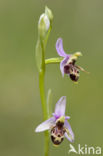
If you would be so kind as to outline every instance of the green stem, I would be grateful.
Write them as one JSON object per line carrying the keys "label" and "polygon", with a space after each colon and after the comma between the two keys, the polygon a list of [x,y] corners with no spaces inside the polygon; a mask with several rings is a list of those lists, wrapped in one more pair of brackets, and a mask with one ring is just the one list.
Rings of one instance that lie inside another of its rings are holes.
{"label": "green stem", "polygon": [[[48,114],[46,106],[45,92],[44,85],[44,78],[45,74],[44,76],[44,70],[41,70],[39,73],[39,80],[40,94],[42,106],[43,112],[43,117],[45,121],[48,117]],[[44,146],[44,156],[48,156],[49,150],[49,135],[47,130],[44,134],[44,143],[45,141]]]}
{"label": "green stem", "polygon": [[[45,56],[44,58],[45,54],[45,51],[43,42],[41,41],[42,55],[42,61],[41,68],[39,72],[39,83],[40,93],[41,101],[43,112],[43,117],[45,121],[48,117],[48,114],[46,102],[45,90],[45,86],[44,82],[46,81],[44,81],[45,75]],[[44,135],[45,135],[44,140],[45,138],[44,142],[45,140],[44,147],[44,156],[48,156],[49,152],[49,136],[48,132],[45,132]]]}
{"label": "green stem", "polygon": [[57,57],[59,58],[55,58],[45,59],[45,64],[50,64],[59,63],[64,59],[61,57]]}
{"label": "green stem", "polygon": [[41,101],[43,112],[43,117],[45,121],[47,119],[47,115],[46,104],[45,94],[44,83],[44,72],[42,69],[39,73],[39,83],[40,93]]}
{"label": "green stem", "polygon": [[48,116],[50,118],[52,114],[52,92],[50,88],[48,91],[47,100],[47,104]]}
{"label": "green stem", "polygon": [[52,27],[51,25],[48,31],[45,39],[44,42],[45,47],[46,47],[49,35],[52,28]]}

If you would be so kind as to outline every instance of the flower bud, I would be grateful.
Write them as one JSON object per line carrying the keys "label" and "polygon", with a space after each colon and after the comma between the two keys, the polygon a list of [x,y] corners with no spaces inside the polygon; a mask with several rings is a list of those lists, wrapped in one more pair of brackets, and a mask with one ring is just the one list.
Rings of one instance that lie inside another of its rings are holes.
{"label": "flower bud", "polygon": [[38,29],[40,37],[44,38],[49,29],[50,25],[50,22],[48,16],[44,13],[40,16],[38,24]]}
{"label": "flower bud", "polygon": [[52,11],[46,6],[45,9],[45,13],[48,17],[51,23],[52,23],[53,17]]}

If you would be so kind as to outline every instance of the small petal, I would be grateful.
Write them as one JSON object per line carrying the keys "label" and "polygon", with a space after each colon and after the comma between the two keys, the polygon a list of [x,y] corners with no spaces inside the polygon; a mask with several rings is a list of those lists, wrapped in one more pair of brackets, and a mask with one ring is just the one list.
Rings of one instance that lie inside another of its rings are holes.
{"label": "small petal", "polygon": [[51,126],[53,126],[55,123],[55,119],[56,118],[52,117],[51,118],[45,121],[38,126],[35,130],[35,132],[41,132],[47,130],[49,130]]}
{"label": "small petal", "polygon": [[66,116],[65,118],[66,120],[70,119],[70,116]]}
{"label": "small petal", "polygon": [[68,61],[69,60],[69,56],[65,57],[61,62],[60,64],[60,68],[63,78],[64,76],[64,67]]}
{"label": "small petal", "polygon": [[66,115],[65,114],[66,101],[66,97],[64,95],[63,98],[62,96],[56,104],[55,111],[55,115],[58,117]]}
{"label": "small petal", "polygon": [[61,38],[59,38],[56,43],[56,48],[58,55],[62,57],[66,57],[67,55],[64,51],[63,46],[63,42]]}
{"label": "small petal", "polygon": [[75,141],[74,140],[74,134],[70,125],[66,119],[64,125],[67,131],[66,130],[65,137],[71,142]]}

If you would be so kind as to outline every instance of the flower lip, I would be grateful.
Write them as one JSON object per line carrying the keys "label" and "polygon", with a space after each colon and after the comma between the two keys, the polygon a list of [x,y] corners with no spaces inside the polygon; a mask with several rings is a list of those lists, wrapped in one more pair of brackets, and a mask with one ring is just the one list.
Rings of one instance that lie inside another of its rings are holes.
{"label": "flower lip", "polygon": [[71,80],[77,82],[79,78],[79,74],[78,76],[74,74],[70,74],[70,76]]}
{"label": "flower lip", "polygon": [[77,60],[71,57],[68,61],[67,64],[64,65],[64,73],[69,75],[71,80],[77,82],[79,78],[79,70],[78,66],[75,65],[76,61]]}
{"label": "flower lip", "polygon": [[64,66],[64,73],[68,74],[70,76],[71,80],[76,81],[74,82],[78,81],[79,77],[79,70],[77,66],[76,67],[75,62],[72,63],[74,64],[70,63],[69,64]]}

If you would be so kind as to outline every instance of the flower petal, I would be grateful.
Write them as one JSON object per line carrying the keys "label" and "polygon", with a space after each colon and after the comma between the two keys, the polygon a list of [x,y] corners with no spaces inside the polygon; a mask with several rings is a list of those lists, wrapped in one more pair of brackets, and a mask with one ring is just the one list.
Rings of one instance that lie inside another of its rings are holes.
{"label": "flower petal", "polygon": [[66,120],[70,119],[70,116],[66,116],[65,118]]}
{"label": "flower petal", "polygon": [[51,126],[53,126],[55,123],[55,119],[56,118],[52,117],[51,118],[45,121],[38,126],[37,127],[35,130],[35,132],[41,132],[47,130],[49,130]]}
{"label": "flower petal", "polygon": [[61,38],[59,38],[56,43],[56,48],[58,55],[62,57],[66,57],[67,55],[64,51],[63,46],[63,42]]}
{"label": "flower petal", "polygon": [[54,113],[57,118],[61,116],[64,116],[65,115],[66,101],[66,97],[64,96],[62,96],[56,104],[55,111],[55,113]]}
{"label": "flower petal", "polygon": [[74,140],[74,134],[70,125],[66,119],[64,125],[67,131],[65,133],[65,137],[71,142],[75,141]]}
{"label": "flower petal", "polygon": [[69,56],[65,57],[61,62],[60,64],[60,68],[63,78],[64,76],[64,67],[68,61],[69,60]]}

